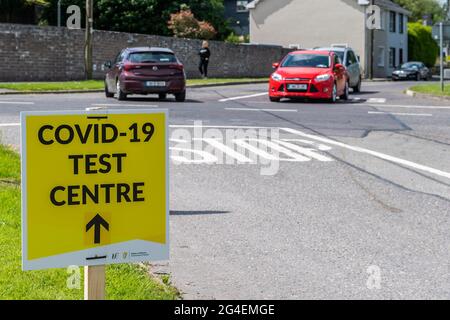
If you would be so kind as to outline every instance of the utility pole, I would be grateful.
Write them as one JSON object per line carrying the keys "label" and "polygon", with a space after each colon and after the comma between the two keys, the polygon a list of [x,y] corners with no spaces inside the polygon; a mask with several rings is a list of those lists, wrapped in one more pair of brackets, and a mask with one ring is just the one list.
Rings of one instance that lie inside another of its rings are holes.
{"label": "utility pole", "polygon": [[443,22],[440,22],[439,26],[440,42],[440,47],[439,45],[440,51],[440,81],[441,91],[444,92],[444,53],[443,34]]}
{"label": "utility pole", "polygon": [[[374,35],[374,27],[372,26],[370,30],[370,60],[369,77],[372,81],[374,77]],[[374,0],[371,0],[370,4],[373,9],[374,4]]]}
{"label": "utility pole", "polygon": [[85,76],[87,80],[93,79],[93,58],[92,60],[93,52],[92,48],[93,26],[93,0],[86,0],[86,19],[85,42]]}
{"label": "utility pole", "polygon": [[57,5],[57,26],[60,27],[61,27],[61,0],[58,0]]}

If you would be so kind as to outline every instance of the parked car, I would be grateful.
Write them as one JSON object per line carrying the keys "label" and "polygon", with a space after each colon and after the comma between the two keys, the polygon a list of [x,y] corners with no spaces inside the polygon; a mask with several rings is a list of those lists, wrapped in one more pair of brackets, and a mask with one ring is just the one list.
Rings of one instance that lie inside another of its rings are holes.
{"label": "parked car", "polygon": [[326,51],[330,51],[335,53],[339,57],[343,64],[347,69],[349,76],[349,84],[353,91],[354,92],[361,92],[362,76],[362,69],[360,64],[359,57],[355,53],[355,52],[352,48],[345,46],[339,46],[335,46],[319,48],[315,48],[315,50]]}
{"label": "parked car", "polygon": [[430,69],[426,67],[424,63],[418,62],[412,61],[414,62],[409,62],[405,63],[399,68],[393,71],[392,76],[392,81],[401,80],[417,80],[415,81],[424,80],[430,80],[432,77],[432,73]]}
{"label": "parked car", "polygon": [[106,61],[105,66],[110,70],[106,73],[105,82],[105,93],[106,97],[113,97],[115,93],[118,100],[125,100],[129,94],[158,94],[160,99],[165,99],[169,93],[175,95],[176,101],[181,102],[185,101],[186,93],[186,77],[183,64],[177,58],[172,50],[164,48],[146,47],[128,48],[122,50],[117,56],[114,62]]}
{"label": "parked car", "polygon": [[272,102],[279,102],[281,98],[307,98],[326,99],[334,103],[338,97],[347,101],[349,94],[349,78],[347,70],[342,64],[338,56],[333,52],[328,51],[304,50],[289,53],[280,63],[274,63],[273,66],[275,70],[270,77],[269,90],[269,97]]}

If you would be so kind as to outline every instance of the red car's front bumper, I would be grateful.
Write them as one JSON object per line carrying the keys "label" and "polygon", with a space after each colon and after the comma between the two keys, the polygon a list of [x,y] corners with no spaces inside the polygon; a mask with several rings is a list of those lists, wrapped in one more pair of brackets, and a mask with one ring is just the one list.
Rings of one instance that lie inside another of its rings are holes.
{"label": "red car's front bumper", "polygon": [[[295,80],[284,80],[276,81],[271,78],[269,85],[269,96],[276,98],[305,98],[324,99],[328,99],[332,97],[332,94],[334,82],[332,79],[320,82],[317,82],[311,79],[312,80],[293,81]],[[289,90],[289,84],[307,84],[307,90]]]}

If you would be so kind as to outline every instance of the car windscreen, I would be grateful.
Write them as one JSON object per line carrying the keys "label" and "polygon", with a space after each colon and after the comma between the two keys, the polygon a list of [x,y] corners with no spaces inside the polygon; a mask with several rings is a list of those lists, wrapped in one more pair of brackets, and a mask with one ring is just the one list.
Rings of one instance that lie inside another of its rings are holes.
{"label": "car windscreen", "polygon": [[321,68],[330,68],[330,58],[328,55],[308,54],[291,54],[282,62],[282,67],[298,67]]}
{"label": "car windscreen", "polygon": [[401,66],[401,69],[419,69],[420,67],[421,66],[417,63],[406,63]]}
{"label": "car windscreen", "polygon": [[128,59],[130,62],[137,63],[173,63],[177,62],[177,60],[174,54],[167,52],[135,52],[130,54]]}

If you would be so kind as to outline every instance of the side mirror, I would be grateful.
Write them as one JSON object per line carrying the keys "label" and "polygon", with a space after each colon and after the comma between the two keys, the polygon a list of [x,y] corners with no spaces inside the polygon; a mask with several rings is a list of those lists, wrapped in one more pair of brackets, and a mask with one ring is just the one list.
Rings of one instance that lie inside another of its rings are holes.
{"label": "side mirror", "polygon": [[280,64],[281,63],[276,62],[272,64],[273,69],[275,69],[279,68]]}
{"label": "side mirror", "polygon": [[345,67],[341,64],[336,64],[334,69],[337,70],[343,70],[344,68]]}
{"label": "side mirror", "polygon": [[112,62],[110,61],[108,61],[104,63],[104,66],[109,69],[112,67]]}

